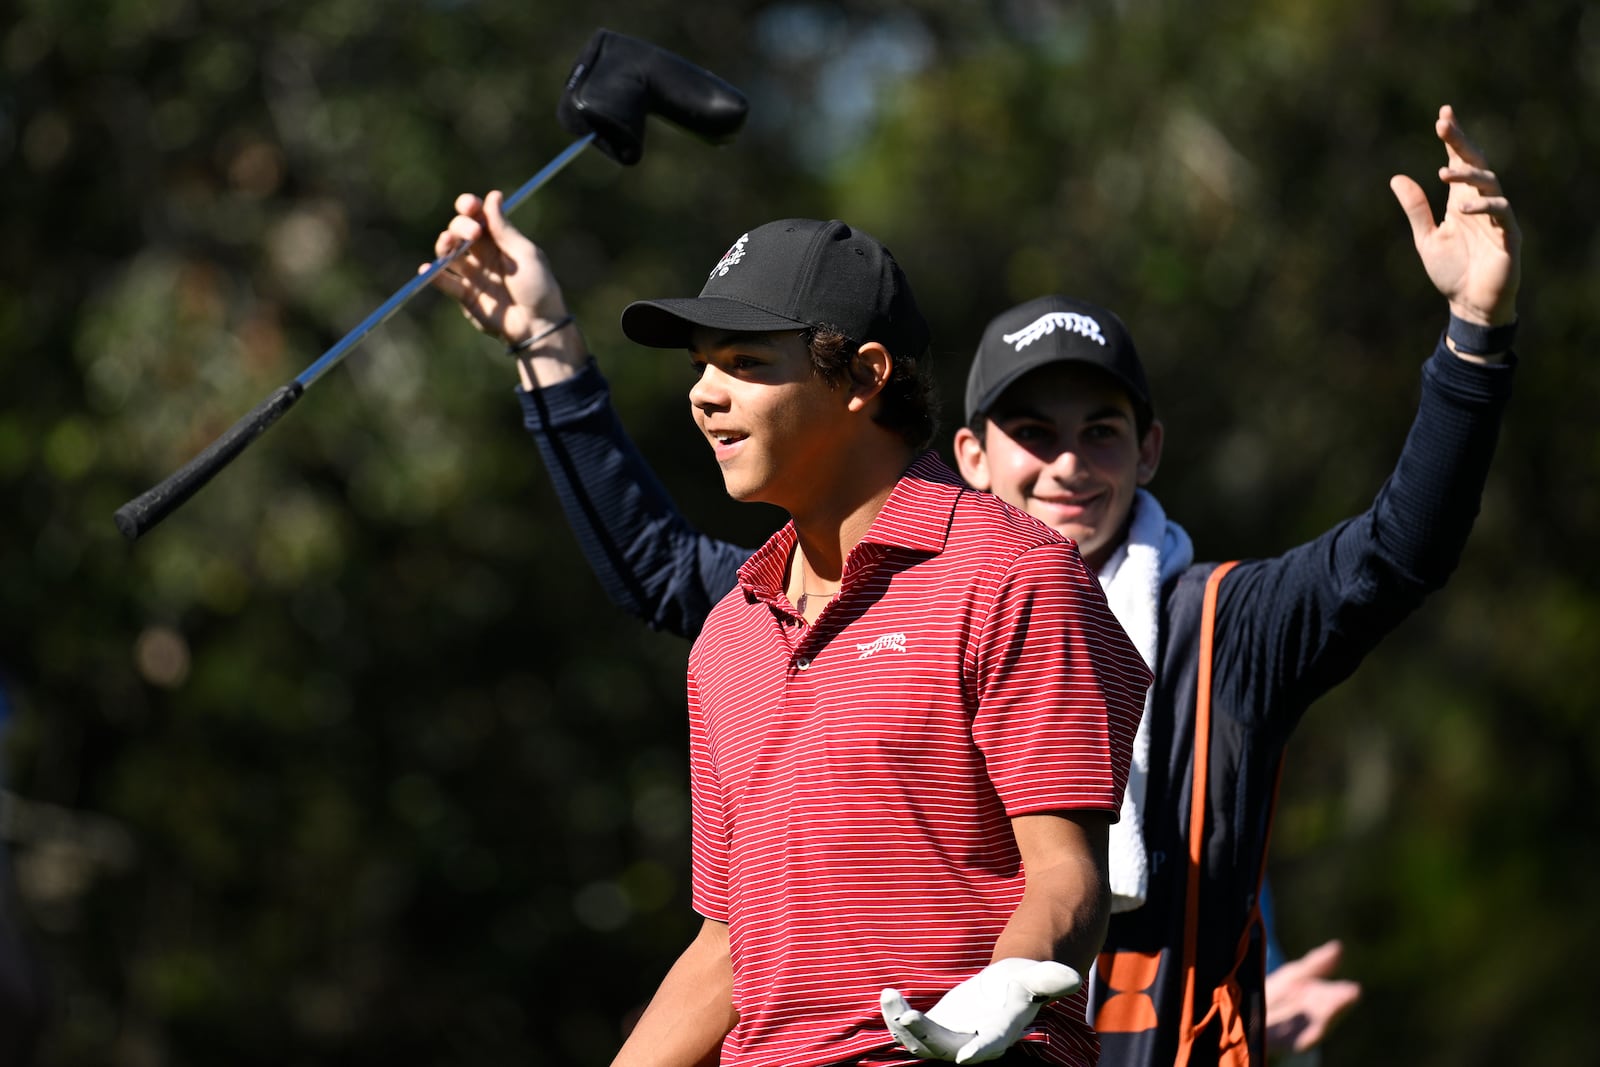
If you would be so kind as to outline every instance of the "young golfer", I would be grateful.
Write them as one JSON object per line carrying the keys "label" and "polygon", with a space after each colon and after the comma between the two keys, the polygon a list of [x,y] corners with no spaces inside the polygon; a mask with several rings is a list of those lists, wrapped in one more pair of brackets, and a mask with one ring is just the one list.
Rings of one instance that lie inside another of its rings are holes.
{"label": "young golfer", "polygon": [[[1189,539],[1145,489],[1159,465],[1164,436],[1132,338],[1114,314],[1090,304],[1052,296],[1011,309],[990,323],[972,368],[955,452],[962,475],[1073,538],[1156,677],[1143,718],[1122,817],[1109,850],[1116,909],[1093,982],[1093,1012],[1107,1064],[1263,1063],[1262,942],[1256,904],[1276,777],[1284,744],[1306,706],[1352,671],[1363,656],[1453,570],[1471,525],[1510,388],[1520,235],[1498,180],[1445,107],[1434,125],[1446,151],[1447,208],[1436,225],[1422,189],[1408,177],[1391,180],[1427,273],[1450,304],[1447,332],[1424,367],[1421,406],[1394,472],[1369,510],[1279,557],[1242,563],[1217,588],[1211,669],[1212,724],[1205,733],[1206,789],[1195,796],[1197,684],[1205,587],[1216,566],[1194,563]],[[614,418],[605,385],[574,331],[536,343],[520,365],[525,414],[586,554],[613,601],[657,626],[693,635],[749,551],[701,536],[679,516]],[[498,213],[498,201],[464,197],[440,248],[487,235],[447,287],[482,329],[509,337],[530,336],[535,314],[556,317],[560,296],[527,284],[538,251]],[[1349,986],[1309,1000],[1323,1005],[1316,1018],[1275,1020],[1284,1033],[1320,1029],[1354,995]],[[1199,816],[1198,865],[1187,863],[1196,812]]]}
{"label": "young golfer", "polygon": [[[623,331],[638,344],[687,352],[696,374],[690,406],[733,498],[779,505],[791,521],[738,568],[736,585],[711,611],[689,657],[688,684],[691,749],[693,898],[703,929],[670,972],[616,1060],[626,1064],[696,1064],[719,1051],[723,1065],[913,1064],[919,1041],[958,1041],[961,1062],[993,1061],[1021,1038],[1051,1063],[1092,1065],[1098,1052],[1079,982],[1101,947],[1107,919],[1106,834],[1120,807],[1131,745],[1151,677],[1070,541],[991,495],[971,490],[925,446],[935,427],[924,360],[930,337],[903,272],[880,242],[842,223],[789,218],[747,231],[715,265],[699,297],[636,302],[623,311]],[[564,315],[556,304],[528,309],[525,336],[561,332]]]}

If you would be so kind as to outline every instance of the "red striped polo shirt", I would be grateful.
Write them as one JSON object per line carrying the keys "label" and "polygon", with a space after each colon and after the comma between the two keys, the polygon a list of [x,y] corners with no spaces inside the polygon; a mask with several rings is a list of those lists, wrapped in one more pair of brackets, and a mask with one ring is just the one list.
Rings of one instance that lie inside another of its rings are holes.
{"label": "red striped polo shirt", "polygon": [[[1022,814],[1077,809],[1117,813],[1149,675],[1071,542],[990,495],[969,489],[931,452],[909,467],[863,539],[846,557],[841,591],[811,627],[799,618],[785,596],[785,573],[797,537],[791,525],[776,533],[740,570],[740,585],[715,607],[691,653],[688,686],[691,729],[694,906],[704,917],[729,923],[738,1024],[723,1046],[724,1067],[807,1067],[861,1058],[880,1065],[921,1062],[895,1045],[878,1013],[879,992],[892,985],[923,1010],[989,962],[994,943],[1022,896],[1024,876],[1009,819]],[[1029,1038],[1044,1061],[1092,1065],[1098,1049],[1080,994],[1044,1008]]]}

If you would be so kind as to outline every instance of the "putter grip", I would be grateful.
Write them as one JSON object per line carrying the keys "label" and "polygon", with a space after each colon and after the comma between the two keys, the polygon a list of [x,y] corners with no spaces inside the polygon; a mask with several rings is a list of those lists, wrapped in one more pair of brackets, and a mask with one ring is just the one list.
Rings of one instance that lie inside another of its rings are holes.
{"label": "putter grip", "polygon": [[163,481],[118,509],[114,516],[117,527],[130,541],[136,540],[188,499],[284,414],[302,395],[305,387],[297,380],[278,389],[186,464]]}

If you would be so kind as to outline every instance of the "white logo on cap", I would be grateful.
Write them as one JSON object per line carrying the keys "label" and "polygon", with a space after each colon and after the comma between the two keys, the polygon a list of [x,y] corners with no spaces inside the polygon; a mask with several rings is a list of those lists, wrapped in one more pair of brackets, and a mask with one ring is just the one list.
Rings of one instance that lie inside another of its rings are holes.
{"label": "white logo on cap", "polygon": [[718,275],[725,276],[731,267],[739,263],[744,256],[747,242],[749,241],[749,234],[745,232],[724,255],[708,276]]}
{"label": "white logo on cap", "polygon": [[1019,331],[1003,335],[1002,340],[1013,345],[1018,352],[1027,345],[1053,332],[1058,328],[1079,334],[1104,346],[1107,342],[1097,321],[1091,317],[1075,313],[1053,312],[1042,316]]}

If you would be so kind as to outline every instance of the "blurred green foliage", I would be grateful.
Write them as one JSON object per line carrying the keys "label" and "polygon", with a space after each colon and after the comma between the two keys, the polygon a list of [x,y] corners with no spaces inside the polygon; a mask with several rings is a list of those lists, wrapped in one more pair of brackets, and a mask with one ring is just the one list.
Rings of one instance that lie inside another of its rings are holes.
{"label": "blurred green foliage", "polygon": [[443,300],[426,293],[381,329],[226,473],[135,547],[120,540],[110,512],[186,459],[355,324],[426,260],[456,191],[516,186],[568,142],[552,114],[567,67],[597,24],[646,37],[710,66],[751,95],[750,128],[717,149],[653,124],[642,164],[626,171],[588,152],[516,217],[549,251],[628,422],[689,514],[708,529],[754,545],[777,516],[727,503],[684,418],[682,365],[625,349],[615,318],[630,297],[694,292],[701,271],[742,228],[785,214],[846,218],[882,236],[907,265],[934,324],[950,429],[970,348],[991,313],[1042,291],[1067,291],[1116,307],[1140,341],[1169,433],[1158,493],[1211,559],[1276,552],[1366,505],[1397,451],[1444,308],[1418,266],[1386,179],[1402,171],[1436,186],[1435,108],[1453,102],[1502,175],[1527,233],[1520,381],[1478,527],[1458,577],[1308,718],[1291,751],[1272,866],[1290,952],[1338,935],[1367,998],[1327,1046],[1324,1063],[1484,1064],[1588,1059],[1587,963],[1600,949],[1586,903],[1600,894],[1600,728],[1593,720],[1600,582],[1589,556],[1600,528],[1600,379],[1588,362],[1599,251],[1592,177],[1600,152],[1600,10],[1575,3],[1452,0],[1084,4],[1031,0],[695,5],[603,0],[584,9],[504,0],[16,0],[0,31],[0,509],[0,663],[16,708],[7,751],[15,871],[55,997],[45,1065],[602,1062],[690,932],[680,643],[619,618],[583,568],[519,421],[508,366]]}

